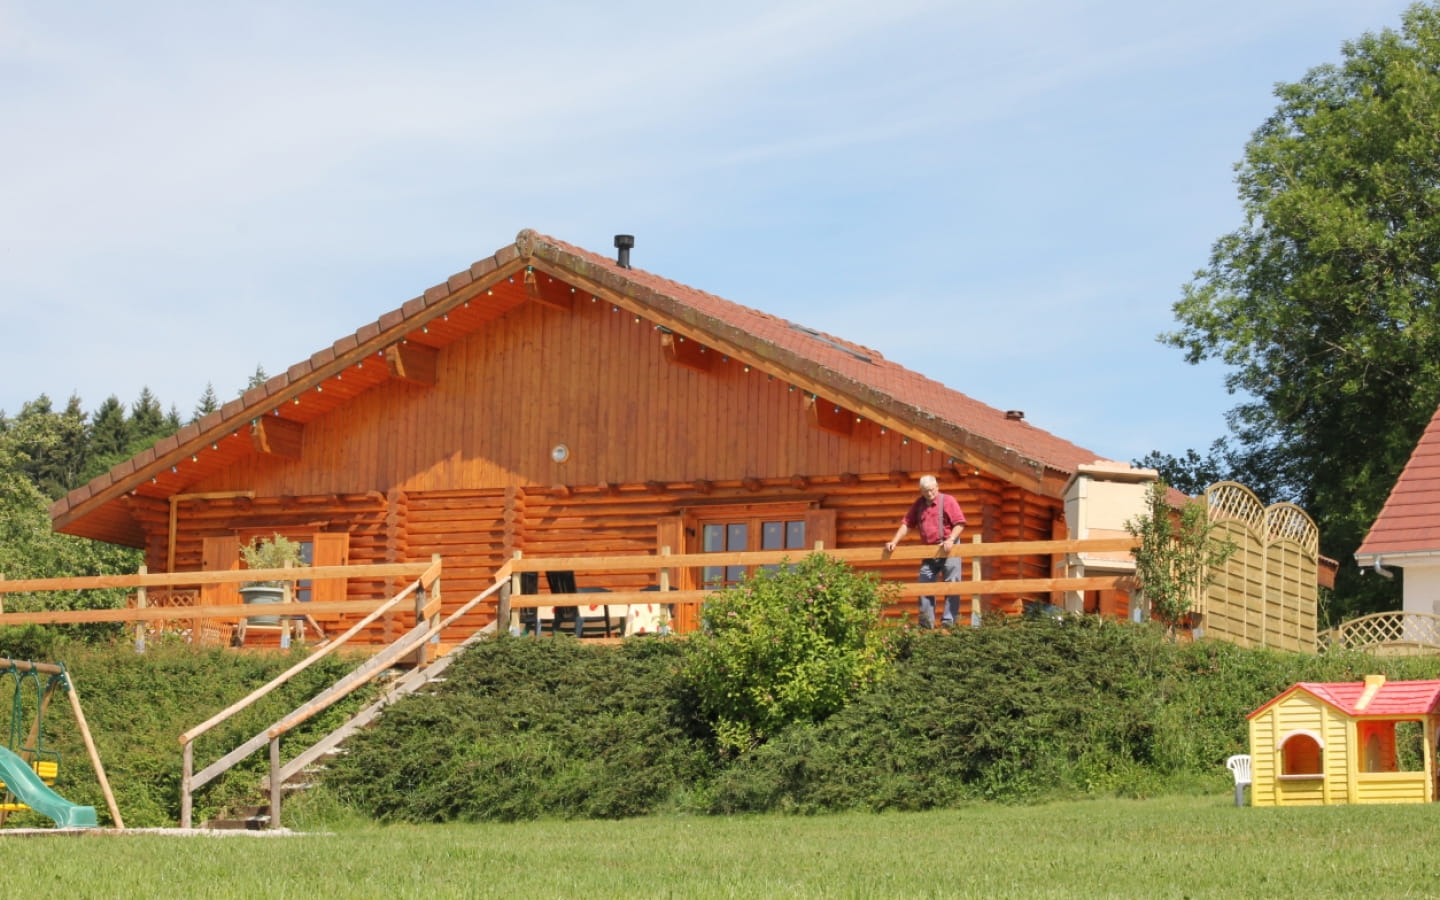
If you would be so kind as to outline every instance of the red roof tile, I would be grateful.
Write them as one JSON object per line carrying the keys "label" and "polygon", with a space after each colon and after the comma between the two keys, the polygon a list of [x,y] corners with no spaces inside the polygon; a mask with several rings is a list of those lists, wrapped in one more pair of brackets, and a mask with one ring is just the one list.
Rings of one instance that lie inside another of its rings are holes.
{"label": "red roof tile", "polygon": [[1382,554],[1414,553],[1432,551],[1440,552],[1440,496],[1440,409],[1437,409],[1365,539],[1355,555],[1363,564]]}
{"label": "red roof tile", "polygon": [[1374,716],[1424,714],[1433,711],[1440,700],[1440,680],[1422,680],[1418,681],[1386,681],[1362,711],[1355,706],[1365,691],[1365,682],[1319,683],[1300,683],[1296,685],[1349,715]]}

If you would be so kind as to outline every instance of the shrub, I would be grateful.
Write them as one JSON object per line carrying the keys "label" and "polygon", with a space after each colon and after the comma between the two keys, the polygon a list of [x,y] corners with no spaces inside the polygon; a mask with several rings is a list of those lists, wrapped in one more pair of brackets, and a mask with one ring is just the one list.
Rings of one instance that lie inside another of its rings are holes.
{"label": "shrub", "polygon": [[544,640],[503,636],[468,649],[449,669],[443,690],[397,702],[380,721],[348,742],[348,753],[334,762],[325,782],[339,800],[381,821],[522,820],[544,816],[614,818],[651,813],[706,775],[705,751],[678,684],[681,642],[650,637],[630,640],[618,648],[588,646],[567,638]]}
{"label": "shrub", "polygon": [[701,711],[712,724],[718,744],[725,752],[744,753],[794,722],[820,722],[872,686],[886,673],[891,659],[890,632],[878,627],[880,612],[894,587],[883,586],[876,575],[855,573],[843,562],[816,552],[799,562],[755,575],[706,604],[702,615],[703,631],[691,638],[685,669],[686,680],[697,695]]}

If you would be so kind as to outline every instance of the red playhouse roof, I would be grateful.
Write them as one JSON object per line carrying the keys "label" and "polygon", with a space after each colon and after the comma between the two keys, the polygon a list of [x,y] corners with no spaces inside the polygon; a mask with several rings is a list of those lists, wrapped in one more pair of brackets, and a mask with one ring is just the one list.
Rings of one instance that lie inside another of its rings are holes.
{"label": "red playhouse roof", "polygon": [[1425,715],[1433,713],[1440,704],[1440,679],[1405,681],[1381,681],[1377,684],[1363,681],[1330,683],[1314,682],[1298,682],[1248,715],[1251,719],[1300,690],[1305,692],[1349,716],[1356,717],[1387,717]]}

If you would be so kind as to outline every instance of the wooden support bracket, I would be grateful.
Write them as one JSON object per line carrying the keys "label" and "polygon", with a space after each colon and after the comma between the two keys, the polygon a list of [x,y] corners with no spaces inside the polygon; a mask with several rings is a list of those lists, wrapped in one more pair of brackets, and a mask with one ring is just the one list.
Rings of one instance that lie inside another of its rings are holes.
{"label": "wooden support bracket", "polygon": [[661,342],[667,361],[680,366],[701,372],[708,372],[712,370],[718,354],[707,350],[700,342],[669,332],[661,332]]}
{"label": "wooden support bracket", "polygon": [[813,423],[823,431],[847,437],[853,434],[856,414],[844,407],[821,398],[815,398],[808,404],[811,410]]}
{"label": "wooden support bracket", "polygon": [[427,386],[433,385],[437,382],[438,360],[439,351],[435,348],[410,342],[400,342],[385,348],[385,357],[389,373],[392,378]]}
{"label": "wooden support bracket", "polygon": [[304,427],[301,423],[283,419],[277,416],[261,416],[251,426],[251,437],[252,445],[258,453],[300,460]]}
{"label": "wooden support bracket", "polygon": [[548,306],[568,312],[574,312],[574,292],[571,286],[543,272],[538,272],[528,267],[524,277],[524,287],[526,296],[530,299]]}

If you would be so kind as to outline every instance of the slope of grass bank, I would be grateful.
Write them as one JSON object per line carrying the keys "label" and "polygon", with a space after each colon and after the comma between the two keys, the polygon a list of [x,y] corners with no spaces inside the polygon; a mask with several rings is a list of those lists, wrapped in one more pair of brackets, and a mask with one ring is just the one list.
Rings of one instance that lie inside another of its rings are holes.
{"label": "slope of grass bank", "polygon": [[705,813],[921,810],[982,800],[1025,802],[1088,795],[1136,796],[1190,790],[1225,792],[1229,777],[1222,760],[1247,748],[1245,714],[1296,680],[1353,680],[1375,671],[1397,678],[1436,677],[1440,660],[1280,654],[1217,643],[1171,645],[1153,628],[1091,618],[1015,621],[993,627],[906,635],[894,670],[882,684],[821,724],[792,726],[757,749],[732,759],[719,751],[679,675],[683,642],[633,641],[618,650],[580,646],[571,641],[498,640],[478,647],[456,665],[443,692],[403,703],[358,741],[326,781],[339,801],[386,821],[509,820],[541,816],[614,817],[673,811]]}
{"label": "slope of grass bank", "polygon": [[[1440,660],[1280,654],[1211,642],[1176,647],[1151,628],[1111,621],[1042,619],[940,633],[907,633],[893,669],[880,685],[822,723],[788,728],[757,749],[737,757],[721,753],[682,677],[685,641],[642,637],[619,647],[595,647],[570,640],[502,639],[481,643],[456,662],[435,693],[403,700],[356,740],[327,776],[327,787],[287,804],[287,821],[357,818],[393,822],[510,821],[544,818],[617,818],[669,813],[908,811],[965,806],[973,802],[1032,803],[1080,796],[1150,796],[1200,791],[1228,798],[1231,785],[1222,760],[1246,747],[1245,714],[1296,680],[1354,680],[1376,671],[1393,678],[1440,677]],[[179,819],[180,734],[293,664],[295,658],[158,645],[141,657],[123,643],[112,648],[74,646],[58,652],[73,674],[128,826],[171,826]],[[353,666],[355,661],[325,660],[289,688],[201,743],[197,764],[205,765]],[[47,716],[47,744],[64,752],[62,795],[105,809],[66,703],[58,701]],[[197,820],[257,792],[264,752],[197,797]],[[307,734],[320,734],[340,719],[337,709],[306,725]],[[32,814],[19,814],[10,824],[50,824]]]}

